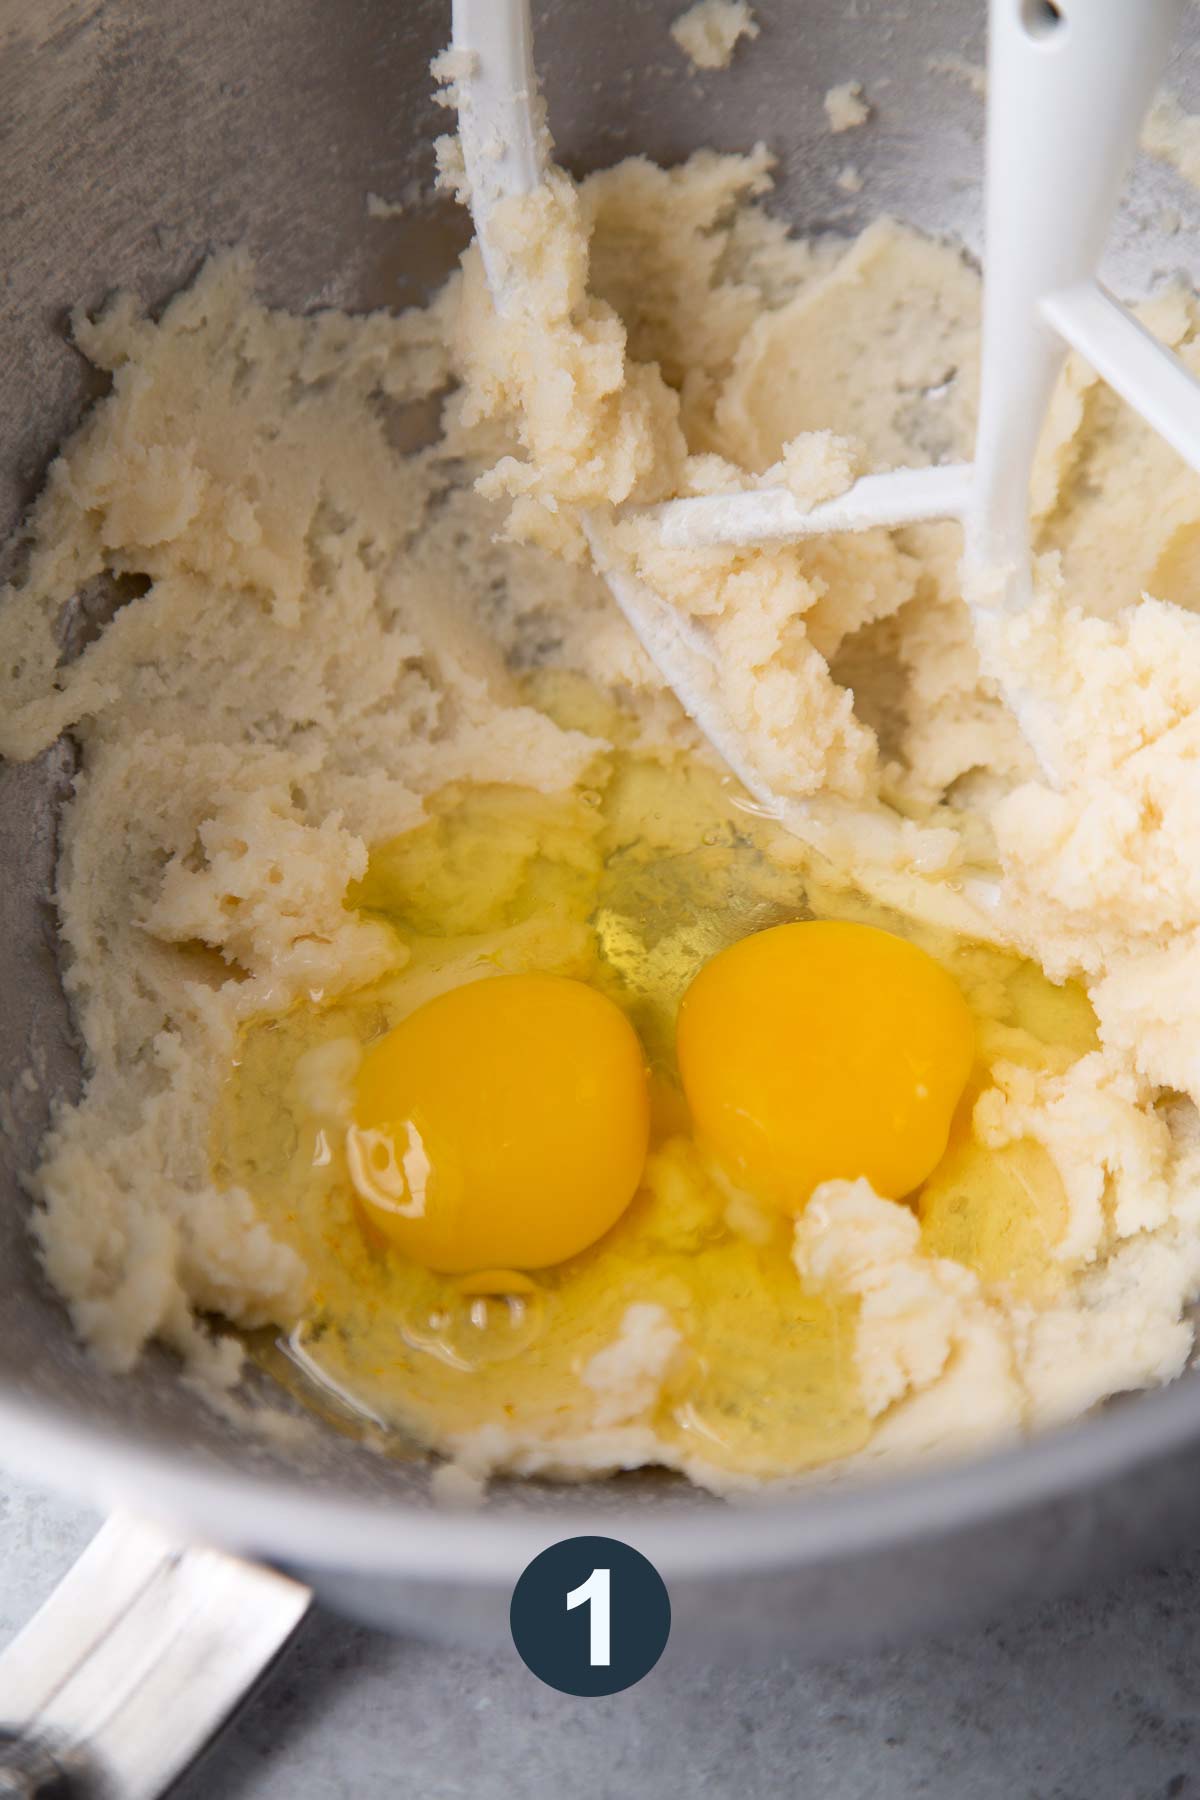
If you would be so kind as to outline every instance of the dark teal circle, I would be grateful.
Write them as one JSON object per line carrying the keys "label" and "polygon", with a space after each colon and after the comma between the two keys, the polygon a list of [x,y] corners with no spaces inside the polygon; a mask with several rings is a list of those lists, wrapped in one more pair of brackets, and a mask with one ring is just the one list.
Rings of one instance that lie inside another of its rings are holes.
{"label": "dark teal circle", "polygon": [[[510,1627],[515,1647],[530,1671],[547,1685],[573,1696],[600,1696],[620,1692],[641,1680],[657,1663],[667,1643],[671,1626],[671,1605],[665,1584],[650,1560],[619,1540],[598,1536],[579,1536],[561,1541],[534,1557],[517,1581],[510,1604]],[[592,1605],[582,1602],[568,1610],[567,1596],[587,1583],[594,1570],[609,1570],[609,1663],[592,1665]]]}

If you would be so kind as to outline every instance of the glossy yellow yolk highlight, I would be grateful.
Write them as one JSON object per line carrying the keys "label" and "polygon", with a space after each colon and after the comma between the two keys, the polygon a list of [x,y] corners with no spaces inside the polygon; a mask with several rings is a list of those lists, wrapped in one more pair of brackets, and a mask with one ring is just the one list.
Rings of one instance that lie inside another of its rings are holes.
{"label": "glossy yellow yolk highlight", "polygon": [[635,1194],[645,1160],[650,1126],[647,1075],[639,1039],[618,1006],[584,983],[553,976],[514,975],[478,980],[427,1002],[367,1050],[359,1071],[347,1148],[352,1180],[370,1219],[414,1261],[441,1272],[539,1268],[563,1261],[593,1243],[613,1225]]}
{"label": "glossy yellow yolk highlight", "polygon": [[920,1186],[945,1152],[952,1116],[971,1069],[975,1042],[971,1013],[956,983],[929,955],[905,939],[880,929],[848,922],[815,921],[783,925],[754,934],[714,957],[694,979],[681,1002],[677,1032],[678,1061],[697,1133],[741,1186],[791,1213],[802,1211],[816,1185],[827,1179],[866,1177],[881,1196],[897,1200]]}

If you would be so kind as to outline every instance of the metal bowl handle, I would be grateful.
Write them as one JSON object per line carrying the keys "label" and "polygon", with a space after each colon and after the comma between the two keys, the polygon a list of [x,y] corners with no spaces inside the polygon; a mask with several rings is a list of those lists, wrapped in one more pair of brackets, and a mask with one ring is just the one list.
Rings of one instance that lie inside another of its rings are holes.
{"label": "metal bowl handle", "polygon": [[141,1519],[119,1514],[111,1516],[40,1610],[0,1657],[0,1794],[23,1800],[154,1800],[166,1791],[230,1715],[291,1636],[311,1604],[311,1590],[283,1574],[217,1550],[189,1545]]}

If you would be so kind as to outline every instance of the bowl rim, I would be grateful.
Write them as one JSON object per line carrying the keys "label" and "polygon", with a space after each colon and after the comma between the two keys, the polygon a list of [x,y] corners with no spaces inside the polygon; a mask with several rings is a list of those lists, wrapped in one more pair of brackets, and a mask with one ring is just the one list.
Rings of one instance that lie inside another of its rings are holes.
{"label": "bowl rim", "polygon": [[511,1583],[533,1555],[561,1538],[582,1535],[617,1537],[645,1553],[666,1576],[733,1576],[777,1568],[810,1566],[912,1545],[932,1535],[963,1530],[1098,1486],[1200,1437],[1200,1380],[1180,1379],[1108,1410],[962,1460],[866,1477],[851,1485],[738,1495],[723,1503],[699,1491],[680,1501],[641,1499],[630,1507],[469,1508],[373,1499],[304,1487],[302,1480],[244,1469],[216,1470],[202,1457],[156,1445],[129,1432],[112,1432],[9,1391],[0,1393],[0,1461],[18,1474],[109,1510],[139,1511],[192,1537],[283,1567],[431,1582]]}

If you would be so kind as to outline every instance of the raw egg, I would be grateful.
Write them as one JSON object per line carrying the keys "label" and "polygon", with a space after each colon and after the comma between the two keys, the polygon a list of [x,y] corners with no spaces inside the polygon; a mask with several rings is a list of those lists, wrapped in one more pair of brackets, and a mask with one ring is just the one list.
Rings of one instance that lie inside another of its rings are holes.
{"label": "raw egg", "polygon": [[[733,1205],[709,1134],[701,1144],[676,1076],[675,1037],[681,998],[693,982],[695,1002],[733,954],[761,956],[775,942],[819,945],[831,926],[796,919],[842,920],[856,965],[874,950],[904,959],[970,1005],[979,1047],[948,1146],[917,1202],[924,1250],[974,1269],[985,1284],[1047,1305],[1073,1275],[1059,1255],[1066,1201],[1050,1158],[1026,1140],[998,1150],[973,1136],[970,1102],[997,1059],[1054,1074],[1097,1047],[1095,1018],[1081,988],[1055,987],[1032,964],[993,947],[920,925],[796,862],[795,845],[736,804],[736,791],[707,764],[616,749],[586,793],[457,786],[429,799],[420,826],[375,849],[349,903],[388,923],[404,946],[404,960],[374,983],[245,1022],[213,1135],[214,1181],[249,1192],[273,1236],[303,1260],[311,1283],[285,1334],[254,1333],[251,1353],[324,1418],[403,1455],[501,1427],[533,1440],[595,1430],[596,1394],[580,1373],[620,1342],[629,1305],[658,1307],[682,1338],[651,1422],[665,1453],[765,1477],[793,1474],[860,1451],[872,1435],[856,1360],[858,1295],[796,1278],[790,1208]],[[842,1091],[865,1085],[846,1057],[895,989],[892,962],[865,962],[862,986],[831,962],[821,1000],[787,1005],[773,969],[747,1030],[766,1033],[774,1005],[782,1012],[775,1067],[792,1071],[785,1126],[814,1090],[804,1057],[823,1050]],[[588,1062],[598,1018],[628,1051],[618,1089],[630,1104],[556,1102]],[[554,977],[563,1006],[529,1054],[532,983]],[[715,1082],[743,1079],[738,1035],[722,1027],[707,1036]],[[561,723],[618,742],[620,722],[587,702]],[[633,1030],[652,1067],[651,1147],[639,1179],[640,1157],[644,1090]],[[918,983],[899,1034],[913,1044],[929,1015],[929,988]],[[457,1181],[468,1200],[453,1222],[440,1208]],[[566,1154],[579,1152],[585,1175],[558,1185]],[[435,1224],[450,1245],[449,1270],[435,1266]],[[609,1186],[586,1225],[583,1204],[601,1177]],[[501,1069],[514,1084],[511,1103],[490,1096]],[[405,1164],[414,1123],[427,1161]],[[423,1193],[424,1217],[404,1219],[416,1185]],[[468,1241],[466,1225],[500,1233],[501,1241]],[[574,1240],[545,1241],[569,1220],[581,1228]],[[502,1192],[520,1156],[533,1172]],[[607,1230],[610,1215],[636,1184],[637,1195]],[[812,1113],[827,1124],[836,1110],[826,1101]],[[434,1158],[433,1101],[443,1122]],[[423,1046],[436,1023],[436,1057]]]}
{"label": "raw egg", "polygon": [[637,1034],[617,1005],[586,983],[552,975],[516,974],[476,980],[425,1003],[366,1050],[357,1078],[346,1156],[353,1185],[371,1221],[413,1261],[440,1272],[543,1268],[563,1261],[590,1246],[613,1226],[636,1192],[647,1153],[650,1117],[647,1072]]}
{"label": "raw egg", "polygon": [[822,920],[781,925],[752,935],[715,956],[690,983],[680,1006],[676,1039],[680,1073],[697,1134],[740,1185],[791,1214],[802,1210],[816,1185],[828,1179],[866,1177],[881,1196],[898,1200],[921,1185],[945,1152],[951,1121],[972,1067],[975,1036],[971,1012],[956,982],[930,955],[906,939],[876,927],[845,921]]}

